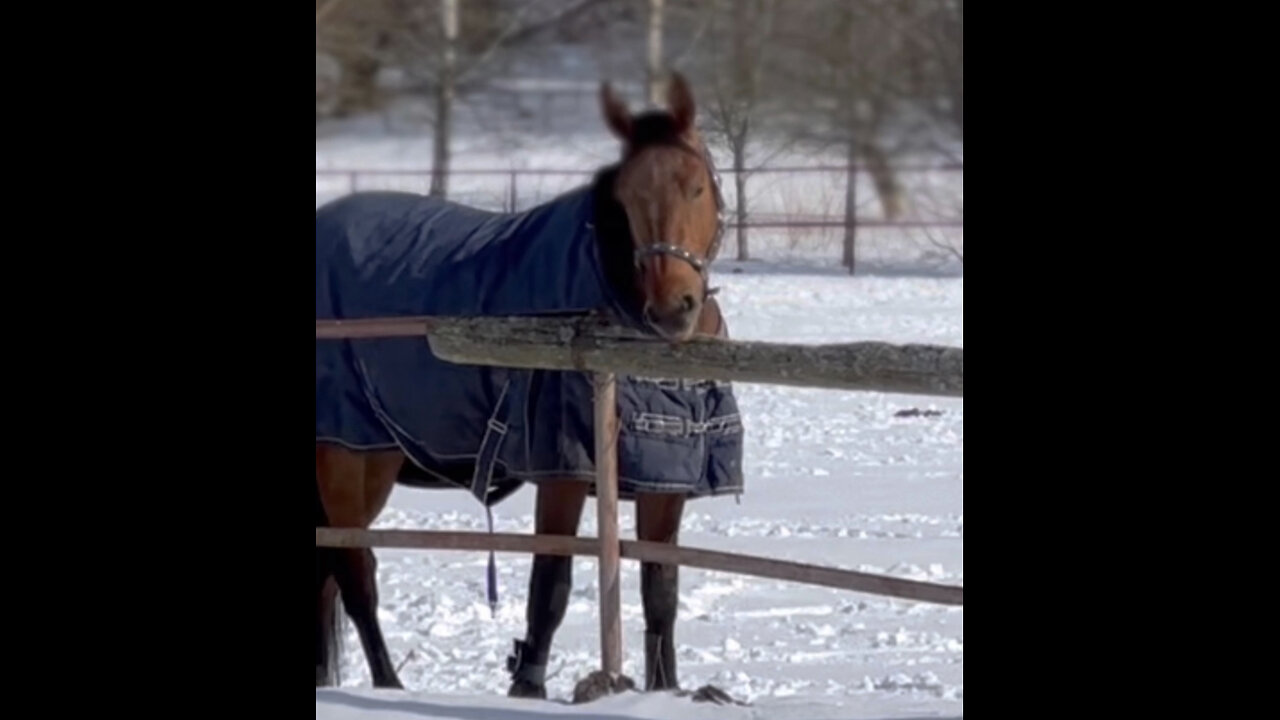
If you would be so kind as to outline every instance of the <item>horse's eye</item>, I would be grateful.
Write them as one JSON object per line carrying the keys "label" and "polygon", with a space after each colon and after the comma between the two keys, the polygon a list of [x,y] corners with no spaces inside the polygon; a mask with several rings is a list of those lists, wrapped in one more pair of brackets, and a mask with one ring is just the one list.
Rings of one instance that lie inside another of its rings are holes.
{"label": "horse's eye", "polygon": [[703,193],[704,189],[705,188],[701,185],[695,187],[692,193],[692,196],[694,199],[699,198]]}

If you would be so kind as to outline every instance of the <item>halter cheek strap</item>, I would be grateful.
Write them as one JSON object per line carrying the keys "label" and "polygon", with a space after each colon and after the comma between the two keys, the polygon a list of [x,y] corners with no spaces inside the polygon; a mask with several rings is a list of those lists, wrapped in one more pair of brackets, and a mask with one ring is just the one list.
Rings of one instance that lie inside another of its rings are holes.
{"label": "halter cheek strap", "polygon": [[636,250],[636,261],[638,265],[646,258],[653,255],[669,255],[680,259],[690,264],[701,274],[705,276],[707,271],[707,262],[681,247],[669,244],[658,243],[646,246]]}

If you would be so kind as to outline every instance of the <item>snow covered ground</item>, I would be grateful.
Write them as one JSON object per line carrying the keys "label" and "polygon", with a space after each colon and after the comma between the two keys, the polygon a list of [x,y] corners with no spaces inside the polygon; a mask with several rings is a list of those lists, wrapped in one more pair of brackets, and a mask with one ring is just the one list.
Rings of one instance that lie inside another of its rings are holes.
{"label": "snow covered ground", "polygon": [[[409,694],[369,691],[368,672],[354,631],[348,630],[343,690],[317,691],[317,718],[488,718],[530,720],[546,717],[635,718],[889,718],[963,715],[963,610],[694,569],[682,569],[676,641],[681,685],[692,689],[709,682],[754,705],[749,708],[706,707],[675,697],[632,694],[578,707],[562,706],[576,681],[598,666],[596,567],[590,559],[575,559],[573,594],[548,667],[551,702],[507,700],[504,662],[513,638],[523,637],[525,593],[531,559],[518,555],[499,555],[500,607],[495,619],[484,602],[485,556],[479,553],[380,551],[381,623]],[[741,384],[736,386],[747,434],[745,495],[689,503],[681,543],[963,585],[963,400]],[[734,338],[815,343],[873,339],[963,346],[963,277],[947,271],[869,273],[850,278],[832,265],[839,255],[816,245],[804,253],[782,240],[770,243],[761,236],[759,263],[717,262],[713,275]],[[396,489],[377,527],[484,530],[484,517],[476,503],[462,492]],[[395,162],[411,140],[317,140],[317,167]],[[638,565],[623,562],[624,672],[643,679],[643,652]],[[528,487],[497,507],[497,531],[532,533],[532,489]],[[569,161],[563,146],[547,155],[554,165],[594,167],[608,147]],[[920,268],[918,253],[887,247],[881,267]],[[623,536],[634,536],[633,507],[623,504]],[[895,412],[912,408],[940,410],[940,416],[897,417]],[[334,192],[317,175],[317,205]],[[595,533],[591,503],[581,532]]]}
{"label": "snow covered ground", "polygon": [[774,701],[754,707],[734,707],[699,705],[665,694],[628,694],[604,698],[588,705],[571,705],[558,702],[516,700],[498,696],[464,696],[362,690],[317,690],[316,720],[550,720],[564,718],[583,720],[845,720],[849,718],[874,718],[886,720],[900,718],[943,718],[958,720],[962,712],[936,712],[921,704],[891,702],[868,696],[839,704],[795,698]]}

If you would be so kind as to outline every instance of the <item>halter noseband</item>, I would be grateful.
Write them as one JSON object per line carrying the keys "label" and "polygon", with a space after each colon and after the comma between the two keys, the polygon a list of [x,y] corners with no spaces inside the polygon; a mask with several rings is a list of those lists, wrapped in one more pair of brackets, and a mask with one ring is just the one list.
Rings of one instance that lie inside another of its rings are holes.
{"label": "halter noseband", "polygon": [[708,280],[708,266],[717,256],[725,229],[725,204],[721,190],[720,177],[709,151],[704,145],[702,153],[698,152],[683,142],[674,142],[674,146],[700,157],[703,161],[711,178],[717,215],[715,232],[706,258],[700,258],[684,248],[668,243],[658,243],[650,244],[635,250],[635,262],[638,268],[646,258],[655,255],[668,255],[679,259],[691,265],[702,276],[706,295],[713,295],[717,289],[706,288]]}

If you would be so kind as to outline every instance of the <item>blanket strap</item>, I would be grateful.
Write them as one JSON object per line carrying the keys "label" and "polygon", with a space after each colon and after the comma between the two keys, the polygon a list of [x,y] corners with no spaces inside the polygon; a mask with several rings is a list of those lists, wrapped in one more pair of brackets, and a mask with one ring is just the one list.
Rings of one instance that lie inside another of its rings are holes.
{"label": "blanket strap", "polygon": [[[477,457],[474,474],[471,483],[471,492],[485,507],[489,533],[493,532],[492,510],[488,499],[489,487],[501,444],[507,433],[509,427],[499,419],[505,417],[511,382],[509,378],[504,384],[493,411],[486,424],[486,428]],[[488,559],[487,574],[487,598],[491,612],[491,617],[495,617],[498,603],[496,564],[495,553],[490,550]]]}

